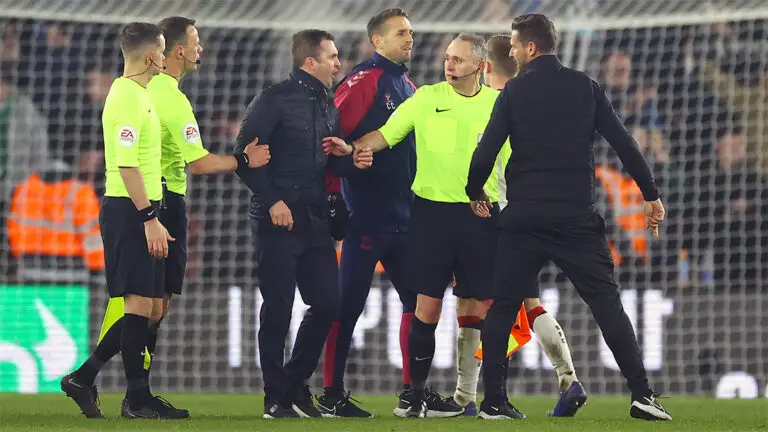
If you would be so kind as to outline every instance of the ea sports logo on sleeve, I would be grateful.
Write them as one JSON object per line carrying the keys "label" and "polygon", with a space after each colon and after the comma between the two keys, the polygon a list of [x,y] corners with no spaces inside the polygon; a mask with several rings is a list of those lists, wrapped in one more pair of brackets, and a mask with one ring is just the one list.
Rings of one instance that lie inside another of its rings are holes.
{"label": "ea sports logo on sleeve", "polygon": [[196,144],[200,142],[200,137],[199,128],[197,124],[193,122],[188,122],[184,127],[183,131],[182,131],[184,139],[190,144]]}
{"label": "ea sports logo on sleeve", "polygon": [[119,129],[118,138],[118,143],[122,146],[126,147],[130,147],[134,145],[138,142],[138,134],[135,128],[128,126],[124,126]]}

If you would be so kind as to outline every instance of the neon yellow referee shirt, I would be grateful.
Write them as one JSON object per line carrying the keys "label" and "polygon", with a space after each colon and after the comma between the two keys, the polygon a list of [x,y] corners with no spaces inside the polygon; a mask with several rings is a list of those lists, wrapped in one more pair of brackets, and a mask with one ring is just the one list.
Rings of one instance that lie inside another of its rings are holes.
{"label": "neon yellow referee shirt", "polygon": [[165,73],[160,73],[153,78],[148,85],[147,90],[160,118],[162,151],[162,175],[166,180],[166,184],[169,191],[182,195],[186,195],[187,185],[186,165],[203,157],[209,153],[203,146],[200,130],[190,102],[184,93],[180,90],[178,80],[172,76]]}
{"label": "neon yellow referee shirt", "polygon": [[[488,122],[496,100],[500,92],[483,85],[478,93],[470,97],[464,96],[455,91],[449,83],[445,81],[437,84],[422,86],[409,98],[402,103],[379,130],[390,147],[397,145],[410,131],[415,131],[417,168],[412,190],[418,196],[424,199],[440,202],[470,202],[465,190],[471,159]],[[498,202],[500,197],[498,179],[501,172],[501,177],[512,152],[508,141],[499,154],[497,168],[491,174],[484,188],[491,201]]]}
{"label": "neon yellow referee shirt", "polygon": [[119,173],[119,167],[138,167],[141,173],[149,200],[158,201],[162,199],[161,170],[161,147],[160,122],[146,89],[136,82],[128,78],[121,77],[114,80],[107,97],[102,116],[105,156],[106,174],[105,195],[112,197],[130,197]]}

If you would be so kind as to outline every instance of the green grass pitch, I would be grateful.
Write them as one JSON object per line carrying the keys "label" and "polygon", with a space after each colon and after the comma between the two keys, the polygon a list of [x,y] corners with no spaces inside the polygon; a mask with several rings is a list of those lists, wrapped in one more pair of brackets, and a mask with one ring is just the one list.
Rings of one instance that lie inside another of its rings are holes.
{"label": "green grass pitch", "polygon": [[256,395],[170,394],[165,396],[177,406],[188,408],[192,413],[192,419],[180,421],[124,420],[119,417],[121,394],[105,394],[101,396],[101,408],[107,420],[88,420],[82,416],[74,403],[62,394],[30,395],[0,394],[0,431],[108,431],[129,430],[152,431],[276,431],[319,432],[391,432],[400,431],[443,432],[464,431],[468,432],[515,431],[533,432],[582,431],[672,431],[676,432],[753,431],[768,431],[768,399],[742,400],[719,400],[708,398],[671,397],[660,400],[674,417],[672,422],[652,423],[631,419],[628,414],[628,397],[591,397],[574,419],[553,419],[545,416],[555,403],[555,397],[516,397],[512,402],[528,416],[527,420],[490,422],[474,418],[434,419],[419,420],[395,418],[391,413],[397,398],[393,396],[360,397],[362,407],[375,413],[374,419],[303,419],[265,420],[261,418],[263,407],[262,396]]}

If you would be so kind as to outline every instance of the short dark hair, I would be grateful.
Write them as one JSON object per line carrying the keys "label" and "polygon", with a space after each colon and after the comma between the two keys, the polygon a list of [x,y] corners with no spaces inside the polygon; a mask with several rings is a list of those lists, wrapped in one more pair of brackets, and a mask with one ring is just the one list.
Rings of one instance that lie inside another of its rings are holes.
{"label": "short dark hair", "polygon": [[307,29],[299,32],[293,35],[292,50],[293,61],[295,66],[299,67],[303,65],[307,57],[316,57],[319,53],[321,43],[326,40],[334,41],[334,36],[327,31],[315,29]]}
{"label": "short dark hair", "polygon": [[162,35],[162,30],[155,24],[144,22],[133,22],[124,26],[121,31],[120,38],[120,46],[124,55],[130,54],[143,47],[152,43],[156,43],[158,38]]}
{"label": "short dark hair", "polygon": [[166,45],[165,56],[169,55],[174,48],[180,44],[186,44],[187,30],[190,26],[195,26],[196,20],[184,17],[176,16],[163,19],[158,24],[158,26],[162,31],[166,40]]}
{"label": "short dark hair", "polygon": [[531,42],[535,43],[540,52],[546,54],[553,54],[557,46],[557,36],[555,27],[551,20],[542,14],[527,14],[516,17],[513,21],[511,27],[511,31],[518,31],[521,41],[526,43]]}
{"label": "short dark hair", "polygon": [[494,68],[498,68],[501,73],[506,76],[512,77],[517,73],[518,67],[516,60],[512,57],[509,54],[511,47],[509,35],[498,34],[490,37],[487,42],[488,59],[493,63]]}
{"label": "short dark hair", "polygon": [[369,21],[367,25],[367,32],[369,40],[371,41],[374,34],[379,34],[384,23],[389,19],[395,17],[400,17],[409,18],[405,10],[401,8],[390,8],[381,11],[374,15]]}

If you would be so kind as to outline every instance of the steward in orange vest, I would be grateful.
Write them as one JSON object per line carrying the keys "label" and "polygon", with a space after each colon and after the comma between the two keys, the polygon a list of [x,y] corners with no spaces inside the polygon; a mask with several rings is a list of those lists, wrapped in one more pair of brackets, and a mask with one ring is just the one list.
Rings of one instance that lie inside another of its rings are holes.
{"label": "steward in orange vest", "polygon": [[[595,176],[599,180],[607,198],[607,205],[614,220],[609,222],[615,223],[629,241],[632,250],[637,256],[647,260],[649,251],[649,238],[650,232],[646,229],[642,209],[644,199],[638,186],[630,176],[608,165],[601,165],[595,168]],[[621,248],[612,242],[608,242],[616,265],[620,265],[624,258],[620,252]]]}
{"label": "steward in orange vest", "polygon": [[19,261],[19,268],[21,280],[35,280],[56,283],[86,283],[91,272],[104,270],[104,254],[99,225],[99,201],[93,186],[75,179],[70,166],[56,160],[45,173],[34,173],[16,187],[11,200],[7,226],[11,252]]}

